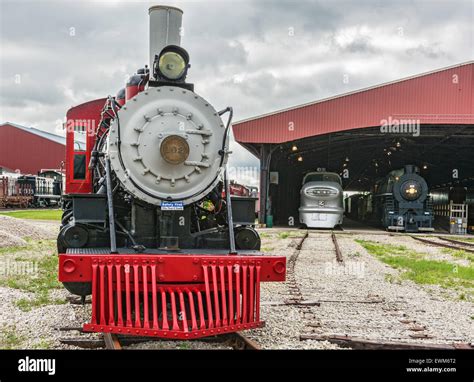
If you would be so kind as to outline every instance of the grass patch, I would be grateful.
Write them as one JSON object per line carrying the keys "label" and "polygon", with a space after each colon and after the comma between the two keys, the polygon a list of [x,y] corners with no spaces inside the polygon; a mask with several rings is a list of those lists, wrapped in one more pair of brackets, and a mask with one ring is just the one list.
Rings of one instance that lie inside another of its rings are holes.
{"label": "grass patch", "polygon": [[263,246],[265,247],[261,247],[261,251],[264,252],[270,252],[274,250],[274,248],[272,247],[267,247]]}
{"label": "grass patch", "polygon": [[354,252],[356,253],[350,253],[349,252],[348,257],[353,258],[361,257],[361,254],[358,252]]}
{"label": "grass patch", "polygon": [[5,247],[0,247],[0,254],[19,254],[15,257],[15,261],[30,261],[31,257],[26,255],[31,252],[38,253],[45,252],[52,253],[56,251],[56,240],[51,239],[41,240],[34,240],[27,237],[22,239],[26,240],[26,245],[11,246]]}
{"label": "grass patch", "polygon": [[6,349],[8,350],[13,349],[17,349],[21,348],[21,345],[25,338],[24,336],[18,334],[15,326],[4,326],[0,331],[0,349]]}
{"label": "grass patch", "polygon": [[[15,262],[7,265],[9,268],[5,275],[0,275],[0,285],[28,292],[33,293],[33,298],[23,298],[16,301],[16,306],[24,311],[28,311],[35,307],[53,304],[61,304],[66,302],[62,299],[52,299],[50,296],[50,290],[55,289],[61,289],[63,285],[57,280],[58,258],[56,253],[54,240],[43,240],[41,241],[29,241],[27,246],[21,248],[21,255],[15,256]],[[47,253],[39,258],[25,256],[26,252],[43,253]]]}
{"label": "grass patch", "polygon": [[34,349],[39,349],[43,350],[52,348],[53,343],[52,341],[47,339],[41,338],[41,339],[31,347]]}
{"label": "grass patch", "polygon": [[0,247],[0,254],[12,254],[26,249],[28,247],[24,246],[9,246],[7,247]]}
{"label": "grass patch", "polygon": [[[302,238],[303,236],[301,231],[281,231],[283,232],[276,233],[276,238],[279,239],[283,239],[292,238],[290,239],[297,238]],[[275,234],[275,232],[271,233],[265,232],[259,233],[260,238],[273,238]]]}
{"label": "grass patch", "polygon": [[385,275],[385,281],[392,284],[401,284],[401,281],[399,277],[388,273],[386,274]]}
{"label": "grass patch", "polygon": [[407,250],[404,246],[397,246],[361,240],[355,240],[360,244],[371,254],[375,256],[380,260],[394,268],[402,271],[400,277],[404,279],[408,279],[420,284],[439,285],[443,287],[461,291],[460,299],[471,299],[474,295],[474,268],[470,266],[460,266],[444,261],[438,261],[425,259],[423,254],[411,250]]}
{"label": "grass patch", "polygon": [[35,270],[29,274],[15,274],[9,275],[2,281],[9,287],[35,293],[41,293],[53,289],[62,287],[57,279],[58,257],[54,254],[50,255],[47,255],[37,261],[33,269]]}
{"label": "grass patch", "polygon": [[465,259],[471,261],[469,262],[474,262],[474,254],[467,252],[463,250],[459,250],[448,248],[443,248],[442,251],[443,253],[448,254],[456,258]]}
{"label": "grass patch", "polygon": [[292,238],[302,238],[303,236],[301,231],[283,231],[278,234],[278,238],[283,239]]}
{"label": "grass patch", "polygon": [[67,303],[65,299],[52,299],[49,295],[49,293],[41,293],[35,294],[34,298],[30,299],[26,298],[22,298],[16,301],[15,304],[19,309],[25,312],[29,312],[34,308],[43,306],[48,305],[59,305]]}
{"label": "grass patch", "polygon": [[356,239],[355,241],[360,244],[370,253],[378,257],[389,256],[403,256],[411,258],[423,258],[424,255],[413,250],[411,250],[402,245],[398,245],[382,244],[375,242]]}
{"label": "grass patch", "polygon": [[[458,241],[462,241],[470,243],[474,243],[474,238],[460,237],[456,237],[455,240]],[[449,238],[447,239],[451,239],[453,238]]]}
{"label": "grass patch", "polygon": [[60,221],[63,211],[58,209],[50,210],[52,209],[46,209],[44,210],[27,210],[7,212],[1,212],[0,215],[10,216],[11,217],[23,219],[42,220],[47,220]]}

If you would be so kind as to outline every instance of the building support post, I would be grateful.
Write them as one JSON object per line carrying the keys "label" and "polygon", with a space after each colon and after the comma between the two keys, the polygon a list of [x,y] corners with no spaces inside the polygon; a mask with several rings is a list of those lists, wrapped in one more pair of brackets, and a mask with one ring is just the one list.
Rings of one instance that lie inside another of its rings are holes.
{"label": "building support post", "polygon": [[267,197],[268,193],[269,171],[269,163],[268,159],[270,154],[270,145],[262,144],[260,151],[260,200],[259,223],[264,225],[266,221],[267,211]]}

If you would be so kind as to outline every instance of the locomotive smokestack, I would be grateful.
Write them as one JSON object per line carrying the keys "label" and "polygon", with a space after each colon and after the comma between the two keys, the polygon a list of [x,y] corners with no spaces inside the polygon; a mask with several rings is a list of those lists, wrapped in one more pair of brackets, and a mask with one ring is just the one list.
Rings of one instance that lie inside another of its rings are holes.
{"label": "locomotive smokestack", "polygon": [[157,5],[149,8],[150,28],[150,43],[149,47],[150,51],[149,55],[150,71],[151,77],[153,74],[153,65],[156,54],[157,56],[166,45],[180,45],[181,39],[180,33],[182,22],[182,17],[183,11],[178,8],[169,6]]}
{"label": "locomotive smokestack", "polygon": [[419,172],[419,168],[417,166],[413,165],[405,165],[405,173],[408,174],[418,174]]}

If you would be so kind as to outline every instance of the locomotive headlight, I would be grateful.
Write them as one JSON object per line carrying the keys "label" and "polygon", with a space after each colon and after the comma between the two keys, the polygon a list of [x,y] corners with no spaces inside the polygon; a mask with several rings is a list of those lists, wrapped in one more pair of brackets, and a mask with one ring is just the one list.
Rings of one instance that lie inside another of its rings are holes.
{"label": "locomotive headlight", "polygon": [[335,189],[323,187],[313,187],[305,190],[306,195],[309,196],[314,196],[318,197],[323,196],[333,196],[338,194],[338,191]]}
{"label": "locomotive headlight", "polygon": [[173,52],[167,52],[160,57],[159,62],[159,68],[162,74],[169,79],[175,80],[180,78],[184,73],[186,64],[182,56],[177,53]]}
{"label": "locomotive headlight", "polygon": [[403,198],[410,201],[418,199],[420,195],[421,190],[421,186],[418,182],[414,181],[409,181],[411,182],[406,182],[401,186],[401,190]]}
{"label": "locomotive headlight", "polygon": [[188,144],[186,140],[182,137],[177,135],[170,135],[163,140],[160,147],[160,153],[163,159],[167,162],[174,165],[180,164],[184,162],[188,158],[190,149]]}
{"label": "locomotive headlight", "polygon": [[182,48],[178,46],[171,45],[164,48],[160,54],[158,60],[157,71],[158,76],[172,81],[184,80],[188,68],[189,56],[187,52]]}

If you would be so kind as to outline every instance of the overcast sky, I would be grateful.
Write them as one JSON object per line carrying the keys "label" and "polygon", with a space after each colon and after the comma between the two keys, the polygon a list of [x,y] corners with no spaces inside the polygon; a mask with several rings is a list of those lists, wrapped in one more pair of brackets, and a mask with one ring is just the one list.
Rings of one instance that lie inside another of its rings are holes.
{"label": "overcast sky", "polygon": [[[182,44],[190,54],[192,66],[187,80],[195,84],[195,90],[219,109],[233,105],[236,120],[303,103],[471,60],[474,56],[474,0],[450,1],[334,1],[151,1],[0,1],[0,71],[1,77],[0,122],[8,121],[60,133],[58,121],[62,121],[68,108],[86,101],[115,93],[123,86],[128,75],[148,63],[148,6],[158,4],[174,5],[183,9],[184,34]],[[257,165],[251,154],[234,148],[233,165]]]}

